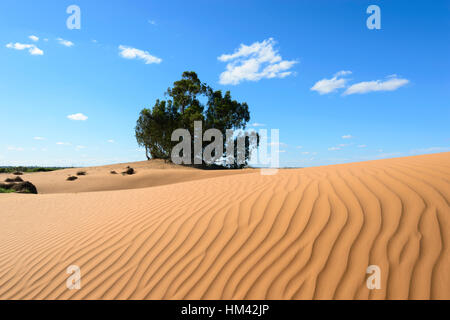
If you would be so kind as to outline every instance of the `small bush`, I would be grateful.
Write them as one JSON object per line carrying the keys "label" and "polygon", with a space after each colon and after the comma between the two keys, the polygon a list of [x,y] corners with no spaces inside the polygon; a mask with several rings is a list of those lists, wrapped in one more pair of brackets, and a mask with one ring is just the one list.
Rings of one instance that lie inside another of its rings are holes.
{"label": "small bush", "polygon": [[23,173],[19,171],[17,171],[12,174],[14,175],[23,175]]}
{"label": "small bush", "polygon": [[27,181],[26,182],[22,182],[14,184],[13,184],[11,188],[17,192],[20,193],[26,193],[37,194],[37,188],[31,183]]}
{"label": "small bush", "polygon": [[76,173],[78,174],[76,175],[81,176],[85,176],[87,174],[86,171],[80,171]]}
{"label": "small bush", "polygon": [[78,177],[74,176],[69,176],[67,179],[67,181],[73,181],[78,179]]}
{"label": "small bush", "polygon": [[18,176],[14,178],[9,178],[5,179],[5,182],[11,183],[12,182],[21,182],[25,181],[20,177]]}
{"label": "small bush", "polygon": [[27,181],[25,182],[21,182],[9,184],[5,184],[1,183],[0,186],[0,193],[11,193],[15,192],[20,193],[27,193],[36,194],[38,193],[36,187],[31,183]]}
{"label": "small bush", "polygon": [[129,168],[125,171],[121,173],[124,175],[132,175],[136,173],[134,169],[130,167],[126,167]]}
{"label": "small bush", "polygon": [[110,174],[117,175],[115,174],[119,174],[115,171],[111,171]]}

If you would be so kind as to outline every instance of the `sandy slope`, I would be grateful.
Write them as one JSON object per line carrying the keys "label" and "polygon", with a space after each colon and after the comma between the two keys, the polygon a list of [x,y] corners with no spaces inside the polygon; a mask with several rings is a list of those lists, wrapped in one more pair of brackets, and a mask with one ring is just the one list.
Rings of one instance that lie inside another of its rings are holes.
{"label": "sandy slope", "polygon": [[[257,172],[189,181],[141,189],[70,194],[24,195],[0,195],[0,299],[161,299],[220,299],[408,299],[450,299],[450,152],[431,155],[295,170],[281,170],[276,176],[262,176]],[[70,265],[80,265],[82,274],[82,290],[70,291],[66,288],[66,268]],[[366,267],[374,264],[381,267],[381,290],[368,290],[366,286]]]}
{"label": "sandy slope", "polygon": [[[70,193],[118,190],[135,189],[176,183],[181,182],[221,176],[247,173],[252,170],[247,169],[243,170],[202,170],[166,163],[162,160],[147,161],[128,163],[86,168],[75,168],[60,170],[52,172],[32,173],[25,174],[21,177],[26,181],[31,181],[37,188],[39,194]],[[87,176],[78,176],[78,179],[74,181],[67,181],[68,176],[76,176],[78,171],[85,171]],[[129,165],[138,172],[134,175],[122,175]],[[0,181],[4,180],[8,177],[15,177],[10,174],[0,174]],[[118,174],[110,174],[113,170]]]}

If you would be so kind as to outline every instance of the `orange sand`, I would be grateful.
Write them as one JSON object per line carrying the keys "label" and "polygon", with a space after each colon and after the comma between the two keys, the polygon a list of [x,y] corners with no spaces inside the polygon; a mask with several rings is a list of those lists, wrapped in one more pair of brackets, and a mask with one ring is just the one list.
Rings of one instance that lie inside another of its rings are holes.
{"label": "orange sand", "polygon": [[[126,165],[86,168],[88,175],[74,182],[64,181],[68,174],[79,171],[75,169],[55,172],[24,175],[24,179],[35,183],[42,195],[0,194],[0,299],[450,299],[450,153],[437,154],[303,169],[281,170],[274,176],[261,176],[258,170],[232,171],[205,171],[167,166],[147,168],[145,163],[132,165],[139,172],[134,176],[110,175],[109,170],[123,170]],[[81,290],[67,290],[66,285],[66,270],[71,264],[81,267]],[[377,264],[381,269],[381,290],[369,290],[366,286],[366,267]]]}

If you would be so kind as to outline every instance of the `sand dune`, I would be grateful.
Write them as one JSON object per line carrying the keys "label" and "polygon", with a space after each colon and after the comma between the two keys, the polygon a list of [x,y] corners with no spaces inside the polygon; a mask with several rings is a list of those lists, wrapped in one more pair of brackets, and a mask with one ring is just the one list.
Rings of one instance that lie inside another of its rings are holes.
{"label": "sand dune", "polygon": [[[195,178],[193,173],[183,181],[139,189],[75,193],[28,195],[9,194],[0,196],[0,299],[450,299],[450,153],[437,154],[304,169],[282,170],[275,176],[262,176],[256,171],[239,174]],[[80,266],[82,275],[81,290],[67,290],[66,285],[66,268],[71,265]],[[366,267],[377,264],[381,270],[381,290],[369,290],[366,286]]]}
{"label": "sand dune", "polygon": [[[72,168],[51,172],[27,173],[22,176],[24,180],[32,182],[37,188],[39,194],[72,193],[102,191],[136,189],[171,184],[187,181],[216,177],[227,175],[242,174],[248,173],[249,169],[241,170],[202,170],[166,163],[162,160],[147,161],[128,163],[86,168]],[[79,171],[86,171],[86,176],[79,176],[77,180],[71,181],[65,180],[70,176],[76,176]],[[123,175],[121,173],[127,170],[128,165],[137,171],[136,175]],[[12,175],[4,174],[0,174],[0,182]],[[110,174],[113,170],[118,174]]]}

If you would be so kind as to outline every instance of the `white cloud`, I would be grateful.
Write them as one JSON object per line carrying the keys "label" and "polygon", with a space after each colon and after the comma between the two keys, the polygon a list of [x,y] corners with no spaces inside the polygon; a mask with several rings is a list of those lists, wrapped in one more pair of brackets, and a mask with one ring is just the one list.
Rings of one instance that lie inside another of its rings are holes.
{"label": "white cloud", "polygon": [[87,116],[81,113],[75,113],[77,114],[72,114],[67,116],[68,119],[76,121],[85,121],[89,118]]}
{"label": "white cloud", "polygon": [[56,145],[72,145],[70,143],[66,142],[57,142]]}
{"label": "white cloud", "polygon": [[45,140],[45,138],[43,137],[35,137],[32,139],[37,140]]}
{"label": "white cloud", "polygon": [[445,152],[450,151],[450,147],[428,147],[430,148],[415,149],[410,151],[411,154],[430,153],[431,152]]}
{"label": "white cloud", "polygon": [[302,146],[296,146],[297,149],[302,149],[304,147]]}
{"label": "white cloud", "polygon": [[327,149],[330,151],[336,151],[342,149],[339,147],[332,147]]}
{"label": "white cloud", "polygon": [[30,54],[33,55],[42,55],[45,53],[42,50],[35,46],[29,50]]}
{"label": "white cloud", "polygon": [[39,37],[38,37],[34,35],[30,35],[29,38],[30,39],[35,42],[39,41]]}
{"label": "white cloud", "polygon": [[150,54],[149,52],[126,46],[120,45],[119,48],[120,52],[119,53],[120,56],[126,59],[140,59],[145,61],[145,64],[150,64],[154,63],[158,64],[162,62],[162,59],[159,58]]}
{"label": "white cloud", "polygon": [[61,38],[57,38],[56,40],[62,45],[67,47],[71,47],[75,44],[74,43],[68,40],[65,40]]}
{"label": "white cloud", "polygon": [[358,148],[366,148],[367,146],[363,144],[364,145],[358,145]]}
{"label": "white cloud", "polygon": [[148,23],[154,25],[156,25],[157,24],[155,20],[148,20]]}
{"label": "white cloud", "polygon": [[384,81],[380,80],[361,82],[351,85],[344,93],[344,95],[359,94],[363,94],[371,92],[382,91],[393,91],[409,83],[409,80],[405,79],[399,78],[398,79],[396,75],[392,75],[387,77],[389,79]]}
{"label": "white cloud", "polygon": [[347,135],[342,136],[342,139],[352,139],[353,137],[353,136],[349,134]]}
{"label": "white cloud", "polygon": [[338,89],[343,88],[345,87],[348,80],[349,79],[341,78],[342,77],[348,75],[352,73],[351,71],[340,71],[334,75],[333,78],[329,79],[323,79],[315,83],[313,87],[309,90],[316,91],[321,95],[326,94],[328,94],[334,92]]}
{"label": "white cloud", "polygon": [[5,46],[8,48],[18,50],[23,50],[28,49],[28,52],[32,55],[42,55],[45,53],[35,45],[33,44],[12,43],[9,43]]}
{"label": "white cloud", "polygon": [[115,140],[111,139],[106,141],[109,143],[115,143]]}
{"label": "white cloud", "polygon": [[252,127],[265,127],[266,125],[265,124],[254,122],[256,123],[251,124]]}
{"label": "white cloud", "polygon": [[303,155],[307,155],[311,153],[309,152],[305,151],[307,152],[302,152]]}
{"label": "white cloud", "polygon": [[218,61],[227,62],[226,70],[220,76],[220,83],[224,85],[229,84],[236,85],[243,81],[258,81],[264,78],[270,79],[273,78],[283,78],[292,74],[292,71],[288,71],[298,62],[294,61],[283,60],[281,56],[274,47],[276,43],[272,37],[261,42],[256,42],[248,46],[243,44],[232,54],[224,54],[218,57]]}
{"label": "white cloud", "polygon": [[79,150],[87,148],[85,147],[87,146],[79,145],[77,146],[76,147],[77,152]]}
{"label": "white cloud", "polygon": [[21,147],[9,146],[7,148],[8,151],[15,151],[19,152],[24,151],[24,148]]}

